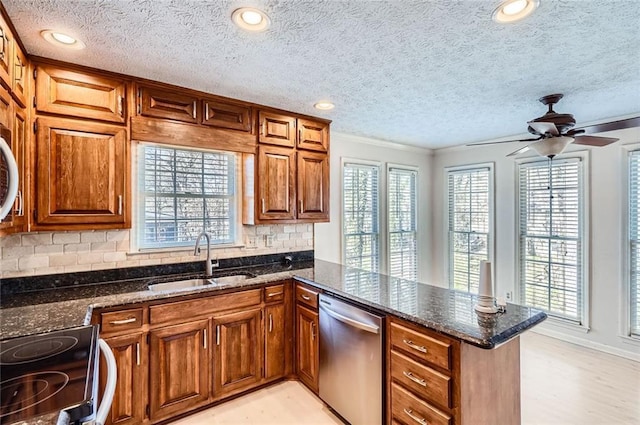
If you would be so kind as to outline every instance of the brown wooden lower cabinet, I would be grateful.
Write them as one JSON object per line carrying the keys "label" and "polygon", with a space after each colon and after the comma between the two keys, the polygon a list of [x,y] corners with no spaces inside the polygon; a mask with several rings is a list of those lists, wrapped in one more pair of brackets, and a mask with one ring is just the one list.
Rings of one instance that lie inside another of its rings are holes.
{"label": "brown wooden lower cabinet", "polygon": [[265,309],[265,367],[264,376],[266,380],[270,380],[284,376],[286,369],[287,333],[286,331],[287,321],[285,304],[279,304],[270,306]]}
{"label": "brown wooden lower cabinet", "polygon": [[262,344],[261,340],[262,334],[260,327],[261,321],[261,308],[256,308],[250,310],[214,317],[214,324],[216,332],[216,348],[213,360],[214,376],[214,384],[213,389],[215,398],[220,398],[256,385],[262,377]]}
{"label": "brown wooden lower cabinet", "polygon": [[315,392],[318,392],[319,347],[318,332],[318,313],[301,305],[296,305],[296,322],[297,372],[299,379]]}
{"label": "brown wooden lower cabinet", "polygon": [[205,319],[162,328],[150,331],[150,354],[149,359],[150,387],[150,419],[154,421],[167,418],[190,410],[206,403],[209,396],[209,382],[210,370],[208,350],[210,345],[208,340],[209,320]]}
{"label": "brown wooden lower cabinet", "polygon": [[[117,380],[116,389],[107,424],[122,425],[137,424],[142,423],[145,416],[145,411],[147,395],[147,377],[148,365],[145,335],[141,333],[104,339],[112,350],[116,360],[117,370]],[[106,375],[102,373],[100,387],[104,388],[106,381]],[[106,370],[106,364],[103,359],[99,370]]]}

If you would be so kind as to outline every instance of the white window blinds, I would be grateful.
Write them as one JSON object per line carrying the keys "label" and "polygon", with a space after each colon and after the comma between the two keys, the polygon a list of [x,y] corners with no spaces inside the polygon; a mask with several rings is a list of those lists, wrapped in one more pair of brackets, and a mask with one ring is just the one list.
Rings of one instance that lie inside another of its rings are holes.
{"label": "white window blinds", "polygon": [[544,310],[552,315],[582,323],[582,307],[584,294],[582,261],[583,231],[583,179],[582,162],[577,159],[568,159],[520,164],[519,168],[520,276],[521,302],[526,305]]}
{"label": "white window blinds", "polygon": [[488,167],[448,170],[448,187],[449,283],[451,288],[474,293],[478,293],[480,260],[489,260],[489,248],[491,227],[492,201],[491,169]]}
{"label": "white window blinds", "polygon": [[417,217],[416,188],[417,172],[413,170],[397,168],[389,168],[387,182],[388,228],[389,238],[388,267],[390,276],[413,280],[417,280],[417,245],[416,222]]}
{"label": "white window blinds", "polygon": [[139,150],[138,178],[139,184],[139,217],[138,244],[140,248],[151,248],[192,245],[199,233],[204,230],[211,235],[213,244],[232,243],[235,237],[235,217],[236,213],[235,188],[235,155],[218,152],[186,150],[141,144]]}
{"label": "white window blinds", "polygon": [[629,153],[629,221],[628,225],[629,233],[629,243],[628,247],[629,251],[630,305],[630,333],[636,336],[640,336],[640,216],[639,212],[640,204],[640,150]]}
{"label": "white window blinds", "polygon": [[343,247],[344,265],[378,273],[380,258],[379,235],[379,204],[378,197],[379,175],[379,168],[376,166],[352,163],[345,163],[343,169]]}

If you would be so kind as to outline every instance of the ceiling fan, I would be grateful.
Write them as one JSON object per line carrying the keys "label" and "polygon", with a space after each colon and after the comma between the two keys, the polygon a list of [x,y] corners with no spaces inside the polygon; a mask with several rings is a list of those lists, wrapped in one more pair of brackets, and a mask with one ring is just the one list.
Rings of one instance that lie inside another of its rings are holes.
{"label": "ceiling fan", "polygon": [[524,139],[495,142],[488,142],[469,144],[469,146],[484,145],[517,142],[533,142],[507,155],[514,156],[532,149],[541,155],[551,159],[562,152],[569,143],[601,147],[616,142],[617,138],[593,136],[587,134],[598,133],[640,126],[640,116],[616,121],[573,129],[576,122],[573,115],[557,113],[553,110],[553,106],[563,98],[563,94],[550,94],[538,100],[549,107],[547,113],[528,122],[528,131],[539,137]]}

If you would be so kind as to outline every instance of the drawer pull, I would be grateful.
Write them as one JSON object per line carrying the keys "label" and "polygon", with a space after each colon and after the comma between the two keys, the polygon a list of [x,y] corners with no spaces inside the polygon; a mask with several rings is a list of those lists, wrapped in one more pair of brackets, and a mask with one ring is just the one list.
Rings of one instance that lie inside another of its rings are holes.
{"label": "drawer pull", "polygon": [[279,292],[270,293],[266,296],[271,297],[272,297],[283,294],[283,291],[281,291]]}
{"label": "drawer pull", "polygon": [[403,371],[403,375],[412,381],[416,383],[425,387],[427,386],[425,380],[417,377],[412,373],[411,372]]}
{"label": "drawer pull", "polygon": [[273,329],[273,321],[272,314],[269,314],[269,333],[271,333]]}
{"label": "drawer pull", "polygon": [[217,325],[216,328],[216,345],[219,346],[220,346],[220,325]]}
{"label": "drawer pull", "polygon": [[411,409],[403,408],[405,414],[406,414],[412,419],[418,423],[422,425],[428,425],[428,423],[426,419],[417,417],[413,414],[413,410]]}
{"label": "drawer pull", "polygon": [[311,298],[308,296],[303,294],[302,293],[301,298],[307,301],[309,301]]}
{"label": "drawer pull", "polygon": [[134,317],[132,318],[124,319],[120,320],[110,321],[109,323],[112,325],[120,325],[132,323],[136,322],[136,318]]}
{"label": "drawer pull", "polygon": [[419,346],[412,342],[414,341],[411,340],[403,339],[403,342],[410,347],[415,350],[419,351],[423,353],[427,353],[427,348],[424,346]]}
{"label": "drawer pull", "polygon": [[193,119],[196,119],[197,117],[196,113],[197,107],[197,102],[195,99],[193,102],[193,106],[192,115]]}
{"label": "drawer pull", "polygon": [[136,362],[137,366],[140,366],[141,362],[140,353],[140,343],[136,343]]}

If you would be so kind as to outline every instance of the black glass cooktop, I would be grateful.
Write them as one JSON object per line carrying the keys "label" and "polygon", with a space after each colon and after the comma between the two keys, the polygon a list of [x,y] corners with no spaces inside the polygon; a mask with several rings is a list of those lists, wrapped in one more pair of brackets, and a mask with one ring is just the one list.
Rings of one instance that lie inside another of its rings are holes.
{"label": "black glass cooktop", "polygon": [[90,416],[93,411],[92,401],[95,390],[94,379],[97,356],[98,327],[93,326],[82,326],[48,333],[16,338],[0,341],[0,424],[7,424],[66,409],[72,421]]}

